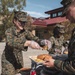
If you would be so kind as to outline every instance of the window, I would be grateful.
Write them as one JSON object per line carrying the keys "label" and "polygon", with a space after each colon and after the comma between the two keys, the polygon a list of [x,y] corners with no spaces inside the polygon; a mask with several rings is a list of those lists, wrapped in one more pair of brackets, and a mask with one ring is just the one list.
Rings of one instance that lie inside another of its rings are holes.
{"label": "window", "polygon": [[55,12],[52,16],[52,17],[56,17],[57,15]]}
{"label": "window", "polygon": [[61,16],[62,14],[62,12],[58,12],[58,16]]}

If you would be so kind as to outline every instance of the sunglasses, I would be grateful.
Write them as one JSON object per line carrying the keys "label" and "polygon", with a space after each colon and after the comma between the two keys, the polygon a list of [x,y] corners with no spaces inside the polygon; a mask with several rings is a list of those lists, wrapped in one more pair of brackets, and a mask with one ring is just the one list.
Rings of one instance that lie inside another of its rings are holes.
{"label": "sunglasses", "polygon": [[18,21],[22,24],[20,25],[23,25],[27,22],[20,21]]}

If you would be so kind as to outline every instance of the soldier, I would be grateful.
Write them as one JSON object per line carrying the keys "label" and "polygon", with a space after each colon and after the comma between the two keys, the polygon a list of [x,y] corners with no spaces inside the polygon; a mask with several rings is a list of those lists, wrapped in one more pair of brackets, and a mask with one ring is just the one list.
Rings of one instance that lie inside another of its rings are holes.
{"label": "soldier", "polygon": [[[68,59],[67,59],[64,61],[52,59],[45,59],[46,63],[45,61],[44,65],[52,68],[53,67],[54,67],[59,70],[65,72],[70,75],[74,75],[73,74],[75,75],[75,27],[72,32],[72,35],[69,43],[68,50]],[[70,20],[71,23],[75,23],[75,0],[62,0],[61,4],[62,3],[64,7],[64,10],[63,15],[66,15],[66,18]],[[63,75],[64,75],[64,74],[63,73]]]}
{"label": "soldier", "polygon": [[[39,43],[41,46],[40,41],[40,39],[32,34],[28,30],[24,29],[25,27],[24,26],[26,25],[27,21],[27,13],[19,11],[15,11],[17,12],[14,12],[13,25],[11,28],[7,29],[5,33],[6,35],[6,45],[2,55],[2,59],[1,57],[2,61],[1,60],[2,64],[2,74],[0,75],[15,75],[18,71],[19,69],[23,67],[23,64],[22,51],[27,51],[28,47],[29,46],[34,49],[37,48],[35,49],[39,49],[40,48]],[[37,41],[35,42],[31,40],[33,40]]]}
{"label": "soldier", "polygon": [[[50,55],[55,56],[57,56],[57,57],[54,58],[58,59],[58,56],[59,55],[63,54],[63,49],[61,48],[65,46],[63,46],[64,40],[64,36],[63,35],[65,32],[64,28],[65,30],[65,26],[64,26],[60,24],[56,24],[56,25],[53,30],[53,36],[51,36],[49,41],[51,42],[51,47],[48,51]],[[51,74],[49,75],[55,75],[56,74],[57,75],[61,73],[61,72],[56,70],[55,68],[53,69],[46,67],[44,67],[43,70],[43,74],[47,75]],[[65,48],[64,47],[64,49],[65,49]],[[59,57],[59,59],[60,59],[60,58]]]}
{"label": "soldier", "polygon": [[54,29],[53,31],[53,35],[54,36],[50,37],[50,39],[52,47],[49,51],[48,49],[49,53],[50,54],[62,54],[62,48],[64,41],[64,36],[63,35],[65,31],[64,30],[64,26],[59,24],[57,24]]}

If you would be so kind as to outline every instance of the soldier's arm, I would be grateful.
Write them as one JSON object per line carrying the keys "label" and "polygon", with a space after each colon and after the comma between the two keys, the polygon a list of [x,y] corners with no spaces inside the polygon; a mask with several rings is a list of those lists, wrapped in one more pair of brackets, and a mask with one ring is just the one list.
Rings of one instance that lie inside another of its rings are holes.
{"label": "soldier's arm", "polygon": [[27,39],[29,40],[33,40],[37,42],[40,40],[39,37],[33,35],[32,32],[31,32],[27,30],[26,29],[26,34],[25,34]]}
{"label": "soldier's arm", "polygon": [[38,43],[41,47],[45,46],[45,41],[41,41],[44,39],[39,39],[39,37],[33,35],[32,32],[31,32],[27,30],[25,34],[26,35],[26,39],[29,40],[33,40]]}
{"label": "soldier's arm", "polygon": [[55,40],[53,36],[48,40],[50,40],[52,45],[54,44],[54,40]]}
{"label": "soldier's arm", "polygon": [[67,61],[69,60],[64,61],[56,60],[54,62],[55,69],[56,67],[57,69],[68,73],[71,74],[75,73],[75,69],[73,65],[72,67],[72,61]]}
{"label": "soldier's arm", "polygon": [[51,42],[51,48],[48,50],[51,54],[53,51],[54,53],[53,48],[55,44],[54,41],[54,37],[52,37],[54,36],[50,37],[49,41]]}
{"label": "soldier's arm", "polygon": [[28,46],[30,46],[30,47],[35,49],[39,49],[40,47],[38,43],[34,42],[33,41],[26,38],[27,37],[19,38],[17,37],[13,35],[13,34],[11,30],[7,30],[9,31],[6,31],[6,35],[7,45],[11,46],[9,47],[17,48],[17,50],[25,50],[23,51],[27,50]]}

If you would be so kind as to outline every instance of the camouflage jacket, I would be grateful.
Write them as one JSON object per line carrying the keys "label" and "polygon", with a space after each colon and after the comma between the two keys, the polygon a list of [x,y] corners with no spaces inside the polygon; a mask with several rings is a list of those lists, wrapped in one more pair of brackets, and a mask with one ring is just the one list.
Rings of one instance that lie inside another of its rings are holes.
{"label": "camouflage jacket", "polygon": [[69,43],[68,52],[68,59],[64,60],[66,61],[55,60],[54,64],[56,68],[69,74],[72,75],[74,74],[75,75],[75,27],[72,32],[72,35]]}
{"label": "camouflage jacket", "polygon": [[65,61],[57,60],[55,60],[54,65],[56,69],[66,73],[70,75],[74,75],[73,74],[75,75],[75,60],[71,60],[67,59]]}
{"label": "camouflage jacket", "polygon": [[52,46],[52,47],[49,51],[50,53],[54,53],[55,52],[55,48],[56,49],[61,51],[63,43],[64,43],[64,36],[59,37],[61,38],[55,38],[53,35],[50,39]]}
{"label": "camouflage jacket", "polygon": [[6,33],[6,46],[4,51],[3,52],[2,57],[2,61],[5,61],[5,58],[8,62],[9,60],[11,64],[12,63],[17,62],[17,63],[22,65],[23,67],[23,60],[22,55],[22,51],[27,51],[27,47],[24,47],[24,44],[26,40],[33,40],[38,41],[39,40],[38,37],[32,35],[32,33],[27,30],[24,30],[20,32],[16,32],[16,27],[12,26],[12,27],[7,30],[6,29],[5,35]]}

